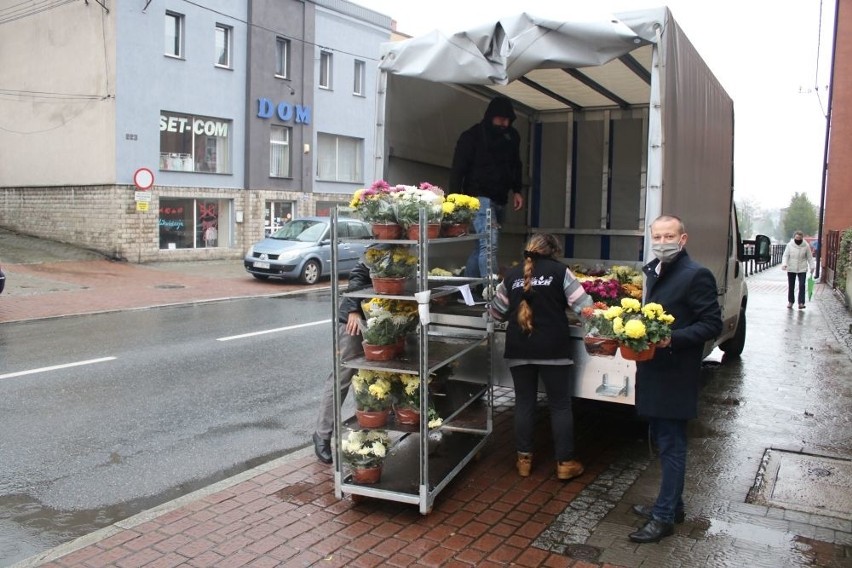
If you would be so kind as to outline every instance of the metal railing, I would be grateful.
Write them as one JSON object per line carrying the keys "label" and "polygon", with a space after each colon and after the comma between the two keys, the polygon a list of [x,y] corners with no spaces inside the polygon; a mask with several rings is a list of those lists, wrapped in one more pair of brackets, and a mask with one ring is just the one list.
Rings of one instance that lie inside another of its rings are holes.
{"label": "metal railing", "polygon": [[744,257],[743,264],[743,269],[746,277],[762,271],[777,265],[781,262],[785,245],[779,244],[771,245],[770,250],[770,258],[769,262],[764,262],[760,263],[754,258],[755,240],[743,240]]}

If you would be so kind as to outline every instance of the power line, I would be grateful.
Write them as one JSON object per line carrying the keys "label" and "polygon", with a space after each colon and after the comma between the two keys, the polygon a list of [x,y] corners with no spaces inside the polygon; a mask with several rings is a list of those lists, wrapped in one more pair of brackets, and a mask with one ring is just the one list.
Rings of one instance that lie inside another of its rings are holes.
{"label": "power line", "polygon": [[26,8],[22,8],[6,14],[0,14],[0,25],[22,19],[78,1],[79,0],[41,0],[31,4]]}
{"label": "power line", "polygon": [[19,90],[0,88],[0,96],[10,96],[33,98],[71,100],[96,100],[109,98],[109,95],[81,94],[82,93],[62,93],[27,90]]}

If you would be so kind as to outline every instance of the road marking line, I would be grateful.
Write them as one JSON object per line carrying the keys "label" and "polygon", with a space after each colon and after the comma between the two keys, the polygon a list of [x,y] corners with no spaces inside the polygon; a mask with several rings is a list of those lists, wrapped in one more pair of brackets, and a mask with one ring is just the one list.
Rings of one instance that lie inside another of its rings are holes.
{"label": "road marking line", "polygon": [[217,338],[217,341],[230,341],[230,340],[246,338],[260,335],[285,331],[311,326],[327,324],[331,322],[330,318],[325,320],[291,326],[273,329],[261,331],[226,337]]}
{"label": "road marking line", "polygon": [[101,358],[88,360],[58,365],[5,374],[0,375],[0,379],[4,379],[51,371],[68,368],[116,360],[116,357],[105,357]]}

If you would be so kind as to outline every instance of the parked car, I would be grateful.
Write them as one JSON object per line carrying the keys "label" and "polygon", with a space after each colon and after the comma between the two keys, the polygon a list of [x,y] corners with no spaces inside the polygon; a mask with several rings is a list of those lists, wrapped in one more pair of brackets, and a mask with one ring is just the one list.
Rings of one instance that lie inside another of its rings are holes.
{"label": "parked car", "polygon": [[2,267],[0,267],[0,293],[2,293],[4,289],[5,285],[6,276],[2,269]]}
{"label": "parked car", "polygon": [[[245,256],[244,261],[245,269],[256,278],[263,280],[269,278],[296,279],[307,284],[316,284],[321,276],[331,274],[331,225],[329,217],[306,217],[292,220],[286,223],[276,232],[251,246]],[[355,266],[366,248],[367,243],[349,242],[341,242],[338,249],[338,268],[341,273],[346,273]],[[338,237],[362,238],[367,239],[372,238],[370,225],[357,219],[343,218],[338,221]]]}

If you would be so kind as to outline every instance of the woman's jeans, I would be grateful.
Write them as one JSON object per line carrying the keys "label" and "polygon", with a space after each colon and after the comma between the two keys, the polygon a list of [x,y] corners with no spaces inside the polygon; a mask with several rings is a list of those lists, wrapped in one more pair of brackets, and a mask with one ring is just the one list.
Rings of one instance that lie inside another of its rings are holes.
{"label": "woman's jeans", "polygon": [[674,523],[676,512],[685,510],[682,498],[686,468],[687,444],[687,420],[669,419],[650,417],[650,437],[658,449],[662,475],[658,497],[653,507],[652,516],[656,519],[670,524]]}
{"label": "woman's jeans", "polygon": [[788,303],[794,303],[794,291],[796,280],[798,280],[798,305],[805,305],[805,290],[806,272],[795,273],[793,272],[787,272],[788,282]]}
{"label": "woman's jeans", "polygon": [[556,461],[566,461],[574,459],[574,443],[571,380],[571,365],[544,365],[528,364],[510,367],[515,389],[515,428],[516,450],[520,452],[532,452],[539,377],[545,386],[550,414],[555,457]]}
{"label": "woman's jeans", "polygon": [[[473,219],[474,231],[478,234],[486,234],[487,224],[487,212],[490,207],[492,213],[491,250],[491,272],[497,272],[498,229],[504,218],[504,206],[495,204],[487,197],[478,197],[480,207]],[[465,277],[485,277],[489,275],[488,262],[488,239],[480,239],[466,262]]]}

